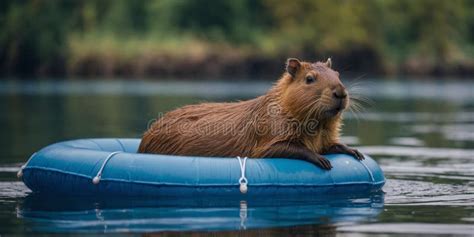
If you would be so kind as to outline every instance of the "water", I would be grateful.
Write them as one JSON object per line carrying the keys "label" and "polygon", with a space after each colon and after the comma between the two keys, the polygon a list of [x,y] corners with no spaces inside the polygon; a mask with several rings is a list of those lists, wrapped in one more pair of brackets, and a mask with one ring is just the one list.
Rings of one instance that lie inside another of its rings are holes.
{"label": "water", "polygon": [[412,234],[443,235],[472,235],[474,231],[474,83],[466,81],[399,81],[365,80],[361,82],[348,82],[355,92],[371,99],[372,105],[358,115],[346,113],[343,141],[370,155],[377,160],[386,174],[387,182],[382,193],[359,196],[276,198],[236,200],[208,199],[151,200],[147,199],[45,198],[34,195],[15,177],[19,166],[35,151],[46,145],[62,140],[93,137],[139,137],[146,128],[149,121],[162,112],[187,104],[205,101],[226,101],[249,98],[262,93],[271,86],[271,82],[166,82],[126,81],[66,81],[29,82],[7,81],[0,82],[0,187],[0,234],[91,233],[129,233],[134,236],[144,232],[188,231],[180,235],[208,236],[210,229],[220,234],[234,235],[244,232],[249,236],[283,236],[297,233],[302,236],[325,235],[350,235],[383,234],[397,236]]}

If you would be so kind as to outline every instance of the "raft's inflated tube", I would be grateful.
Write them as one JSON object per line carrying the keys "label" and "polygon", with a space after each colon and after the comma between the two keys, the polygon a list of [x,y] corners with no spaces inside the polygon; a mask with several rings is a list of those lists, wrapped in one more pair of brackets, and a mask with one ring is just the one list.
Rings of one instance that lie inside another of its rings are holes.
{"label": "raft's inflated tube", "polygon": [[22,170],[21,179],[33,192],[43,194],[81,196],[175,196],[216,195],[242,195],[242,176],[247,180],[247,195],[291,195],[337,193],[358,193],[379,191],[385,182],[383,172],[374,160],[367,156],[365,160],[359,161],[350,156],[341,154],[327,155],[333,167],[329,172],[304,161],[287,159],[249,159],[242,165],[244,159],[228,158],[174,156],[136,153],[140,139],[114,139],[85,139],[62,142],[48,146],[34,154]]}

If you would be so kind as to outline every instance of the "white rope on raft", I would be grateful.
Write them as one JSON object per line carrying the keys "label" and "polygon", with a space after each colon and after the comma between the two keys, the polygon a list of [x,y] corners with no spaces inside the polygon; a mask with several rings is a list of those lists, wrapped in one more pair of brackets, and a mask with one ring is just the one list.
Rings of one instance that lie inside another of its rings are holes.
{"label": "white rope on raft", "polygon": [[23,170],[28,164],[31,160],[36,154],[36,151],[35,153],[31,155],[31,156],[24,165],[21,166],[19,171],[17,172],[17,176],[18,178],[22,178],[23,174]]}
{"label": "white rope on raft", "polygon": [[98,184],[99,183],[101,179],[102,173],[106,165],[111,158],[117,154],[122,153],[122,151],[117,151],[109,154],[105,160],[103,161],[102,165],[97,174],[92,180],[93,185],[94,184]]}
{"label": "white rope on raft", "polygon": [[[246,177],[245,178],[246,162],[248,158],[248,157],[241,158],[240,156],[237,156],[237,160],[238,159],[241,172],[241,176],[239,179],[240,188],[239,188],[241,193],[245,194],[248,190],[248,185],[247,187],[248,181]],[[117,151],[109,154],[103,162],[96,176],[92,179],[92,183],[94,184],[98,184],[100,182],[103,171],[106,165],[111,158],[117,154],[122,153],[122,151]],[[18,178],[21,178],[23,174],[23,170],[34,156],[36,153],[30,157],[30,158],[20,169],[17,174]]]}
{"label": "white rope on raft", "polygon": [[247,185],[248,183],[248,181],[246,177],[245,176],[246,162],[248,157],[241,158],[240,156],[237,156],[237,158],[239,162],[241,172],[241,176],[239,180],[240,188],[240,192],[244,194],[247,193],[248,189]]}

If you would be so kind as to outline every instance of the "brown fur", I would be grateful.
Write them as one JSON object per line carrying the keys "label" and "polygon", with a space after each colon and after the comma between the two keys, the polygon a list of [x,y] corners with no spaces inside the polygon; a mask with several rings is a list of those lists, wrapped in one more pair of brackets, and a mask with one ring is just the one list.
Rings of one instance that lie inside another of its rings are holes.
{"label": "brown fur", "polygon": [[[336,100],[334,93],[348,95],[339,79],[339,74],[330,68],[330,61],[313,63],[294,61],[288,60],[287,70],[273,87],[264,95],[250,100],[231,103],[206,103],[185,106],[167,113],[156,121],[144,135],[138,152],[178,155],[232,157],[238,156],[254,158],[286,156],[297,158],[301,155],[319,154],[329,152],[331,147],[339,143],[339,136],[342,123],[341,116],[342,111],[348,106],[349,101],[348,96],[344,99]],[[305,79],[309,74],[315,78],[315,82],[308,84]],[[315,129],[315,121],[319,121]]]}

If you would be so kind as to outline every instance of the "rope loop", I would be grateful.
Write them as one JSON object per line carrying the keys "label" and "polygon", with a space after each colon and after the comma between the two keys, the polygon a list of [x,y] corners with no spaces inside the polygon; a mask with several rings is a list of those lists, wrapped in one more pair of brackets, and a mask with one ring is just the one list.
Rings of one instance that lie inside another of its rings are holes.
{"label": "rope loop", "polygon": [[111,158],[117,154],[122,153],[122,151],[116,151],[111,153],[107,156],[107,157],[103,162],[100,169],[99,170],[96,176],[92,179],[92,183],[97,185],[100,182],[103,171],[106,165]]}
{"label": "rope loop", "polygon": [[247,185],[248,183],[248,181],[246,177],[245,176],[246,162],[248,158],[248,157],[241,158],[240,156],[237,156],[237,158],[239,162],[241,172],[241,176],[239,180],[240,188],[240,192],[244,194],[247,193],[248,189]]}
{"label": "rope loop", "polygon": [[34,154],[32,154],[25,164],[21,166],[18,172],[17,171],[17,176],[20,180],[23,176],[23,168],[24,170],[34,156],[36,155],[36,151]]}

